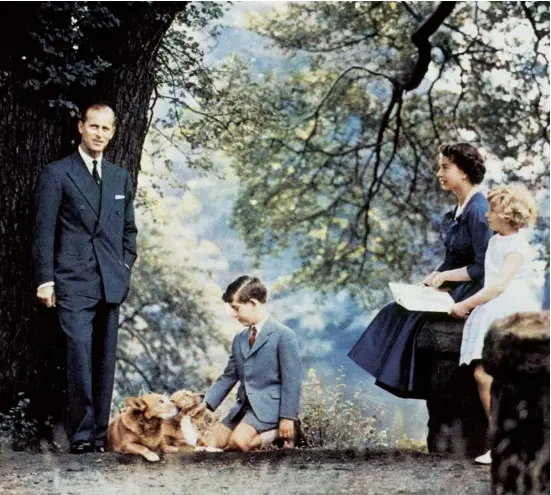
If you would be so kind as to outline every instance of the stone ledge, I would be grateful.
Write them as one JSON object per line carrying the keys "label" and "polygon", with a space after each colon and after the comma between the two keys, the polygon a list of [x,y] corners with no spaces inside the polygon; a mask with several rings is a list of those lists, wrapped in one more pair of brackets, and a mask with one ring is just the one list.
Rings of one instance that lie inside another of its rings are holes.
{"label": "stone ledge", "polygon": [[421,350],[430,352],[447,353],[459,353],[461,345],[462,335],[463,329],[465,322],[447,317],[446,315],[442,315],[440,319],[432,319],[426,322],[420,331],[417,337],[416,347]]}

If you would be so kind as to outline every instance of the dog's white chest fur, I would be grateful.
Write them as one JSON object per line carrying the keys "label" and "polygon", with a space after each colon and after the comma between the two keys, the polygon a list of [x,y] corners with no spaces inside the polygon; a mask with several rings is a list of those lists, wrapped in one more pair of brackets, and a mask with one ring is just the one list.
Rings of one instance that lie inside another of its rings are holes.
{"label": "dog's white chest fur", "polygon": [[195,428],[191,422],[191,417],[187,415],[182,418],[180,425],[184,440],[188,445],[195,447],[197,446],[198,436],[197,432]]}

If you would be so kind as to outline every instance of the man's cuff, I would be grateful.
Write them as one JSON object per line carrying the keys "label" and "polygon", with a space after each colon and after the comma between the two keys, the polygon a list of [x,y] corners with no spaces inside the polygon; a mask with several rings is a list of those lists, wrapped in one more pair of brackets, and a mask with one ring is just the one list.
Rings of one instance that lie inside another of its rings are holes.
{"label": "man's cuff", "polygon": [[51,282],[46,282],[38,286],[37,291],[41,289],[42,288],[50,287],[51,286],[55,286],[55,284],[52,280]]}
{"label": "man's cuff", "polygon": [[214,412],[214,410],[210,404],[208,403],[209,402],[203,401],[204,402],[206,406],[209,411]]}

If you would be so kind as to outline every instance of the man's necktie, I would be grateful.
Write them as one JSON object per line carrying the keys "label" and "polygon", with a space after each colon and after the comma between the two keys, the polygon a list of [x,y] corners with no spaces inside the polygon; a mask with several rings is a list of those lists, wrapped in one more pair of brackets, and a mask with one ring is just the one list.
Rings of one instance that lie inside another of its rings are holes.
{"label": "man's necktie", "polygon": [[252,348],[256,339],[257,331],[256,327],[252,325],[251,329],[251,333],[249,339],[249,347]]}
{"label": "man's necktie", "polygon": [[94,160],[92,161],[93,165],[93,171],[92,173],[94,181],[96,182],[99,187],[101,184],[101,180],[98,172],[97,165],[98,164],[97,160]]}

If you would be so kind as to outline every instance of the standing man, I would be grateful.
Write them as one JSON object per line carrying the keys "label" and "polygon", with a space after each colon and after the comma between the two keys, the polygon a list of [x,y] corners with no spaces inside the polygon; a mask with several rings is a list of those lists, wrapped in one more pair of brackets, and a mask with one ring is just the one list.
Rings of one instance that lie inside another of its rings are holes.
{"label": "standing man", "polygon": [[60,325],[67,338],[68,426],[71,453],[104,452],[114,383],[119,307],[128,293],[131,269],[136,259],[136,241],[137,229],[134,222],[133,195],[131,180],[127,171],[103,159],[103,152],[115,133],[116,119],[113,110],[105,104],[95,104],[86,108],[78,125],[81,141],[77,151],[71,155],[46,166],[40,177],[36,191],[36,205],[33,242],[33,260],[38,300],[47,307],[56,307]]}

